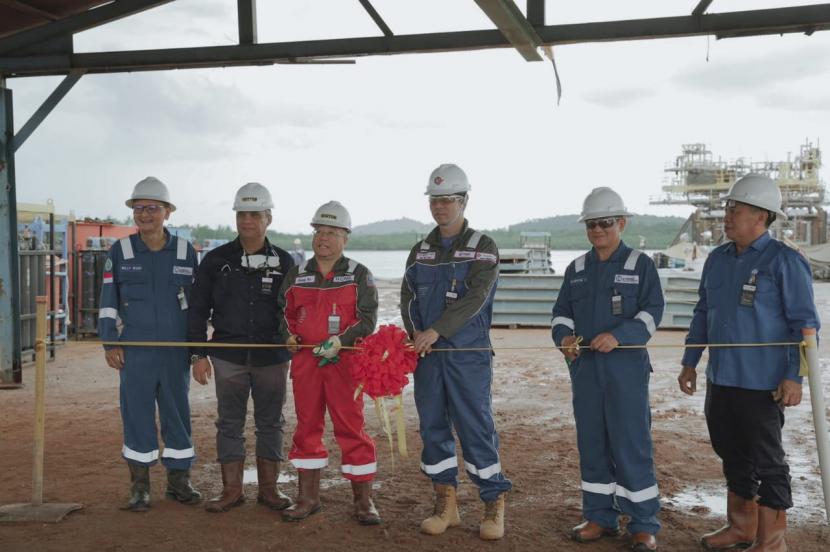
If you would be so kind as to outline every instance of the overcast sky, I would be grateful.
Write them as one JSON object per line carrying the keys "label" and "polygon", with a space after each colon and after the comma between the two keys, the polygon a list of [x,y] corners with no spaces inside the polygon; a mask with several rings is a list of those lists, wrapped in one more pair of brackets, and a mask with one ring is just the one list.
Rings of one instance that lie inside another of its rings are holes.
{"label": "overcast sky", "polygon": [[[428,222],[429,212],[423,193],[429,172],[440,163],[455,162],[466,171],[473,185],[467,216],[477,228],[495,228],[532,218],[577,212],[591,187],[606,185],[617,189],[634,212],[686,214],[689,208],[649,206],[649,197],[659,194],[665,168],[679,154],[682,143],[705,142],[718,157],[775,161],[797,152],[805,139],[830,145],[830,32],[722,40],[704,37],[555,47],[564,93],[559,107],[550,63],[528,63],[510,48],[463,53],[360,57],[355,65],[279,66],[85,76],[17,153],[18,201],[41,203],[52,197],[58,212],[86,216],[128,216],[124,202],[137,181],[150,174],[166,182],[178,209],[169,223],[233,224],[232,200],[237,187],[254,180],[269,186],[276,203],[273,230],[305,233],[314,208],[333,198],[348,206],[355,225],[404,216]],[[232,44],[237,41],[235,0],[181,0],[76,36],[76,51],[93,51]],[[376,35],[380,33],[356,0],[258,0],[259,42]],[[471,0],[376,0],[372,2],[396,34],[488,28],[494,27]],[[547,2],[547,24],[690,14],[697,0]],[[10,79],[16,104],[15,122],[18,129],[60,80],[56,78]],[[715,0],[710,12],[810,4],[816,1]]]}

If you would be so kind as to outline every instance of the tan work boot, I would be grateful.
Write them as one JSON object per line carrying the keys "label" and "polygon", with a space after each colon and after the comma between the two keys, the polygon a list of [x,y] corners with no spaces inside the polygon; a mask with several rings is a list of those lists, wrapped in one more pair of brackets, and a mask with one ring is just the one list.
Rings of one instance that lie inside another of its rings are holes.
{"label": "tan work boot", "polygon": [[355,515],[359,523],[366,526],[375,525],[379,525],[382,521],[376,508],[371,498],[372,481],[359,482],[351,481],[352,491],[353,489]]}
{"label": "tan work boot", "polygon": [[223,489],[220,495],[208,501],[205,508],[207,512],[216,513],[227,512],[232,508],[240,505],[244,503],[245,499],[243,491],[243,482],[244,460],[221,464],[221,471],[222,475]]}
{"label": "tan work boot", "polygon": [[571,538],[576,541],[582,543],[587,543],[599,540],[604,537],[617,537],[621,535],[621,530],[618,526],[610,528],[606,528],[593,521],[585,520],[571,530]]}
{"label": "tan work boot", "polygon": [[480,538],[484,540],[500,540],[504,535],[505,501],[505,495],[501,493],[496,500],[490,501],[484,503],[485,509],[480,525]]}
{"label": "tan work boot", "polygon": [[284,510],[292,505],[293,501],[279,489],[278,480],[280,466],[279,462],[261,457],[257,457],[258,489],[257,503],[268,506],[272,510],[280,511]]}
{"label": "tan work boot", "polygon": [[435,503],[433,515],[422,522],[421,527],[421,532],[431,535],[438,535],[444,533],[448,527],[458,526],[461,522],[457,507],[456,488],[452,485],[434,484],[435,496]]}
{"label": "tan work boot", "polygon": [[700,540],[702,546],[708,550],[724,550],[734,548],[745,548],[751,545],[755,539],[758,526],[758,504],[753,500],[747,500],[729,490],[727,498],[727,524],[718,530],[704,535]]}
{"label": "tan work boot", "polygon": [[785,510],[776,510],[763,506],[759,506],[758,519],[758,528],[754,544],[746,552],[787,552],[787,547],[785,537],[787,524]]}
{"label": "tan work boot", "polygon": [[282,516],[284,521],[301,521],[321,510],[321,506],[319,495],[321,469],[309,469],[307,470],[299,470],[298,474],[299,484],[299,490],[296,503],[290,507],[284,510]]}

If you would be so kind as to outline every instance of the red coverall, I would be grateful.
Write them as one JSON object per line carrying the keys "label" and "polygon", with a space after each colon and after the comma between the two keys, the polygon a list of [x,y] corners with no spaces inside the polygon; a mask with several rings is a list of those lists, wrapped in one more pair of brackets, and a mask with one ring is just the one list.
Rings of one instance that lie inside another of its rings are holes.
{"label": "red coverall", "polygon": [[[372,480],[376,471],[375,443],[364,430],[363,398],[353,399],[356,386],[350,375],[351,351],[340,351],[338,363],[318,367],[320,357],[314,357],[311,348],[304,348],[293,355],[290,372],[292,380],[297,423],[289,459],[298,470],[324,468],[328,463],[328,453],[322,441],[325,413],[327,408],[334,428],[335,438],[341,450],[341,470],[345,478],[359,482]],[[368,268],[354,261],[342,256],[328,275],[320,275],[314,258],[290,269],[285,278],[278,299],[284,317],[279,329],[285,339],[290,335],[298,336],[301,344],[319,344],[329,339],[328,324],[330,315],[336,313],[340,318],[338,335],[343,347],[352,346],[357,338],[368,336],[375,330],[378,304],[377,292]]]}

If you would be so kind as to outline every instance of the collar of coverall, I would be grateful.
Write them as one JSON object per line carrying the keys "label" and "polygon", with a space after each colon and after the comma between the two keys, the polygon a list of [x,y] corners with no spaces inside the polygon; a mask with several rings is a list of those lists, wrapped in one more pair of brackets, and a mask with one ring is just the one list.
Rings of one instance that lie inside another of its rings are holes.
{"label": "collar of coverall", "polygon": [[[343,273],[347,272],[350,259],[344,255],[342,255],[335,263],[331,272],[332,274],[339,273]],[[306,266],[306,272],[319,272],[316,257],[312,257],[308,262]],[[321,276],[326,277],[326,273]]]}
{"label": "collar of coverall", "polygon": [[[764,231],[764,233],[751,243],[746,249],[753,249],[757,251],[763,251],[772,239],[768,231]],[[736,252],[736,246],[734,242],[729,242],[728,250],[733,256]],[[743,252],[746,253],[746,250]]]}
{"label": "collar of coverall", "polygon": [[[442,239],[440,233],[440,229],[437,225],[428,235],[425,240],[428,244],[438,246],[442,245]],[[467,237],[466,235],[468,231],[469,224],[467,219],[465,217],[462,228],[460,232],[456,238],[456,242]]]}
{"label": "collar of coverall", "polygon": [[[263,247],[258,250],[254,252],[249,254],[250,255],[261,254],[266,252],[272,247],[267,237],[263,238],[265,239]],[[238,235],[233,242],[238,250],[244,255],[244,249],[241,243],[239,236]]]}
{"label": "collar of coverall", "polygon": [[[167,250],[175,248],[173,236],[169,232],[166,227],[163,228],[166,238],[166,242],[162,250]],[[141,238],[139,232],[137,242],[136,251],[143,252],[151,251],[148,247]]]}
{"label": "collar of coverall", "polygon": [[[615,262],[620,261],[624,253],[628,248],[622,239],[617,248],[609,257],[605,262]],[[593,262],[600,262],[596,251],[594,247],[592,247],[589,253],[588,258]]]}

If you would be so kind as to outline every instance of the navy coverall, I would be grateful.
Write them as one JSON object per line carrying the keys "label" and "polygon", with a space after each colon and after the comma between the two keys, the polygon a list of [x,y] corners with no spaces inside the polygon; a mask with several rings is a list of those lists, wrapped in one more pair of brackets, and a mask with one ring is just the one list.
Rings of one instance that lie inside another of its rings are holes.
{"label": "navy coverall", "polygon": [[[651,367],[646,349],[617,349],[605,354],[584,349],[570,366],[582,482],[584,518],[607,528],[617,527],[619,510],[631,516],[628,531],[656,534],[661,526],[655,516],[659,510],[659,495],[655,475],[650,427],[651,419],[648,389]],[[645,345],[651,337],[663,316],[664,300],[657,271],[652,260],[622,243],[607,261],[600,261],[593,249],[572,262],[566,270],[563,283],[553,310],[552,335],[557,347],[567,335],[581,336],[585,345],[600,333],[610,332],[621,345]],[[613,302],[621,302],[619,314],[614,314]]]}
{"label": "navy coverall", "polygon": [[[499,443],[491,408],[492,355],[490,351],[433,352],[420,359],[414,375],[415,399],[420,421],[420,432],[423,443],[421,469],[434,483],[457,485],[458,467],[452,428],[454,424],[461,443],[466,471],[479,488],[480,498],[488,503],[511,489],[511,483],[502,472],[498,449]],[[403,320],[409,335],[432,328],[440,335],[433,348],[491,348],[489,334],[498,270],[498,250],[491,238],[469,228],[465,220],[462,232],[454,239],[442,243],[438,228],[413,247],[408,260],[401,293],[401,307]]]}
{"label": "navy coverall", "polygon": [[[185,341],[187,330],[187,308],[197,260],[196,252],[187,241],[171,235],[165,230],[167,242],[162,250],[153,253],[136,234],[122,239],[111,247],[105,265],[98,324],[98,335],[105,341]],[[159,457],[155,412],[157,403],[164,447],[161,460],[167,469],[185,470],[190,468],[195,458],[191,435],[190,409],[188,399],[190,368],[188,350],[183,347],[124,347],[124,367],[120,371],[120,402],[124,433],[123,457],[130,463],[146,466],[154,465]],[[119,335],[117,325],[119,318],[124,327]]]}

